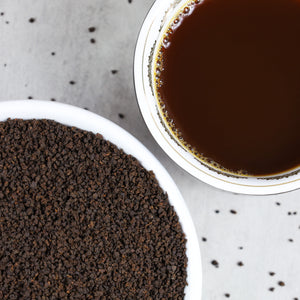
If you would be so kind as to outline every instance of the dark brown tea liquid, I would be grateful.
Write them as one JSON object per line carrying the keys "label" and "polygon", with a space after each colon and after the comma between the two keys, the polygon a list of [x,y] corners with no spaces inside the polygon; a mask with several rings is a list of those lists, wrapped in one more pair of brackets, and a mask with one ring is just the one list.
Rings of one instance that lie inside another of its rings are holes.
{"label": "dark brown tea liquid", "polygon": [[235,173],[241,172],[257,176],[277,174],[300,166],[300,0],[203,0],[190,4],[174,19],[161,44],[157,60],[157,74],[156,90],[170,122],[174,123],[178,133],[189,147],[196,149],[198,155],[219,164],[224,168]]}

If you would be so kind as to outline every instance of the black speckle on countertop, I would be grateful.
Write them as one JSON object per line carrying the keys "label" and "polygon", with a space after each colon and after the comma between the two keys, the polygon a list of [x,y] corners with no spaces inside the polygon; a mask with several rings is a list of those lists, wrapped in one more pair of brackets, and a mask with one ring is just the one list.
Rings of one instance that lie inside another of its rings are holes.
{"label": "black speckle on countertop", "polygon": [[237,214],[237,211],[236,211],[232,209],[230,211],[231,214]]}
{"label": "black speckle on countertop", "polygon": [[270,273],[269,271],[269,274],[270,276],[274,276],[276,273],[271,271]]}
{"label": "black speckle on countertop", "polygon": [[57,100],[54,98],[49,99],[53,102],[55,102]]}
{"label": "black speckle on countertop", "polygon": [[77,83],[74,81],[69,81],[70,86],[71,85],[75,85]]}
{"label": "black speckle on countertop", "polygon": [[215,210],[215,213],[218,214],[221,212],[219,210]]}
{"label": "black speckle on countertop", "polygon": [[212,259],[211,264],[217,268],[219,268],[219,264],[217,260],[213,260]]}
{"label": "black speckle on countertop", "polygon": [[29,23],[33,23],[37,20],[35,18],[31,18],[27,21],[31,22]]}
{"label": "black speckle on countertop", "polygon": [[230,298],[230,294],[229,293],[225,293],[224,295],[226,298]]}
{"label": "black speckle on countertop", "polygon": [[244,266],[244,263],[241,261],[240,261],[236,264],[240,267]]}
{"label": "black speckle on countertop", "polygon": [[119,113],[118,115],[120,119],[124,119],[125,117],[126,116],[122,113]]}
{"label": "black speckle on countertop", "polygon": [[270,291],[272,292],[276,289],[274,287],[270,287],[269,290]]}
{"label": "black speckle on countertop", "polygon": [[34,98],[32,96],[28,96],[29,101],[30,100]]}
{"label": "black speckle on countertop", "polygon": [[96,41],[93,37],[91,40],[90,38],[90,43],[94,44],[95,42],[96,44]]}
{"label": "black speckle on countertop", "polygon": [[118,73],[118,70],[113,69],[112,71],[111,69],[111,73],[114,75]]}
{"label": "black speckle on countertop", "polygon": [[279,281],[278,284],[278,285],[282,287],[286,285],[285,284],[283,281]]}
{"label": "black speckle on countertop", "polygon": [[88,30],[90,33],[95,32],[96,31],[96,27],[89,27]]}
{"label": "black speckle on countertop", "polygon": [[205,242],[207,241],[207,238],[206,237],[202,237],[202,241]]}

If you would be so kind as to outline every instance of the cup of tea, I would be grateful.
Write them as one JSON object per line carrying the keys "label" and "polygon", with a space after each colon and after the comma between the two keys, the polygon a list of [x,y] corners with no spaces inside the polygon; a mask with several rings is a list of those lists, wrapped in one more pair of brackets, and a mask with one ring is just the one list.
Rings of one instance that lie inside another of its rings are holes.
{"label": "cup of tea", "polygon": [[145,122],[153,136],[160,146],[178,165],[197,178],[215,187],[236,193],[264,195],[285,192],[300,188],[300,57],[300,40],[294,37],[300,36],[300,2],[292,0],[213,0],[180,0],[157,0],[150,10],[143,24],[137,42],[134,61],[134,73],[135,87],[139,106]]}

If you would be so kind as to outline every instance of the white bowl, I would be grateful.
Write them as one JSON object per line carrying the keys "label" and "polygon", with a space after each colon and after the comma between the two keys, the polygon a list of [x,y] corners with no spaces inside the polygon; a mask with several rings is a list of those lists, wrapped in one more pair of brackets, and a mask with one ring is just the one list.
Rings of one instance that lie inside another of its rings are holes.
{"label": "white bowl", "polygon": [[[156,0],[149,12],[144,22],[139,35],[136,47],[134,62],[134,75],[135,87],[139,106],[145,122],[156,141],[167,154],[180,166],[192,175],[201,180],[217,188],[237,193],[261,195],[282,193],[300,188],[300,167],[296,170],[275,176],[261,177],[251,177],[231,175],[215,169],[194,156],[191,152],[187,150],[169,128],[161,114],[153,88],[154,82],[155,55],[160,44],[165,31],[169,26],[172,20],[185,5],[192,1],[184,0]],[[300,130],[296,127],[295,130]]]}
{"label": "white bowl", "polygon": [[187,255],[188,259],[187,276],[188,285],[185,290],[186,295],[185,299],[194,300],[198,300],[201,298],[202,284],[202,274],[200,250],[196,232],[191,217],[183,199],[177,187],[171,177],[160,163],[139,141],[126,131],[117,125],[110,121],[86,110],[69,105],[55,102],[30,100],[21,100],[17,101],[12,101],[0,102],[0,121],[4,121],[9,118],[34,119],[47,119],[54,120],[62,124],[75,127],[95,133],[100,133],[106,139],[110,141],[127,153],[132,155],[137,158],[146,169],[153,171],[160,185],[168,194],[170,203],[174,206],[187,239]]}

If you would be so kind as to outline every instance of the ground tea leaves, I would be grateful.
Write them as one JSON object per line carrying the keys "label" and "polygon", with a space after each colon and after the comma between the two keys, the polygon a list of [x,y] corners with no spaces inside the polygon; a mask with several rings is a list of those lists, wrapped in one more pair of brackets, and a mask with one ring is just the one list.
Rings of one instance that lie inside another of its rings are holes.
{"label": "ground tea leaves", "polygon": [[186,241],[177,216],[166,195],[159,186],[154,174],[144,169],[136,159],[120,150],[101,136],[66,126],[47,120],[9,120],[0,123],[0,299],[183,299],[187,273]]}

